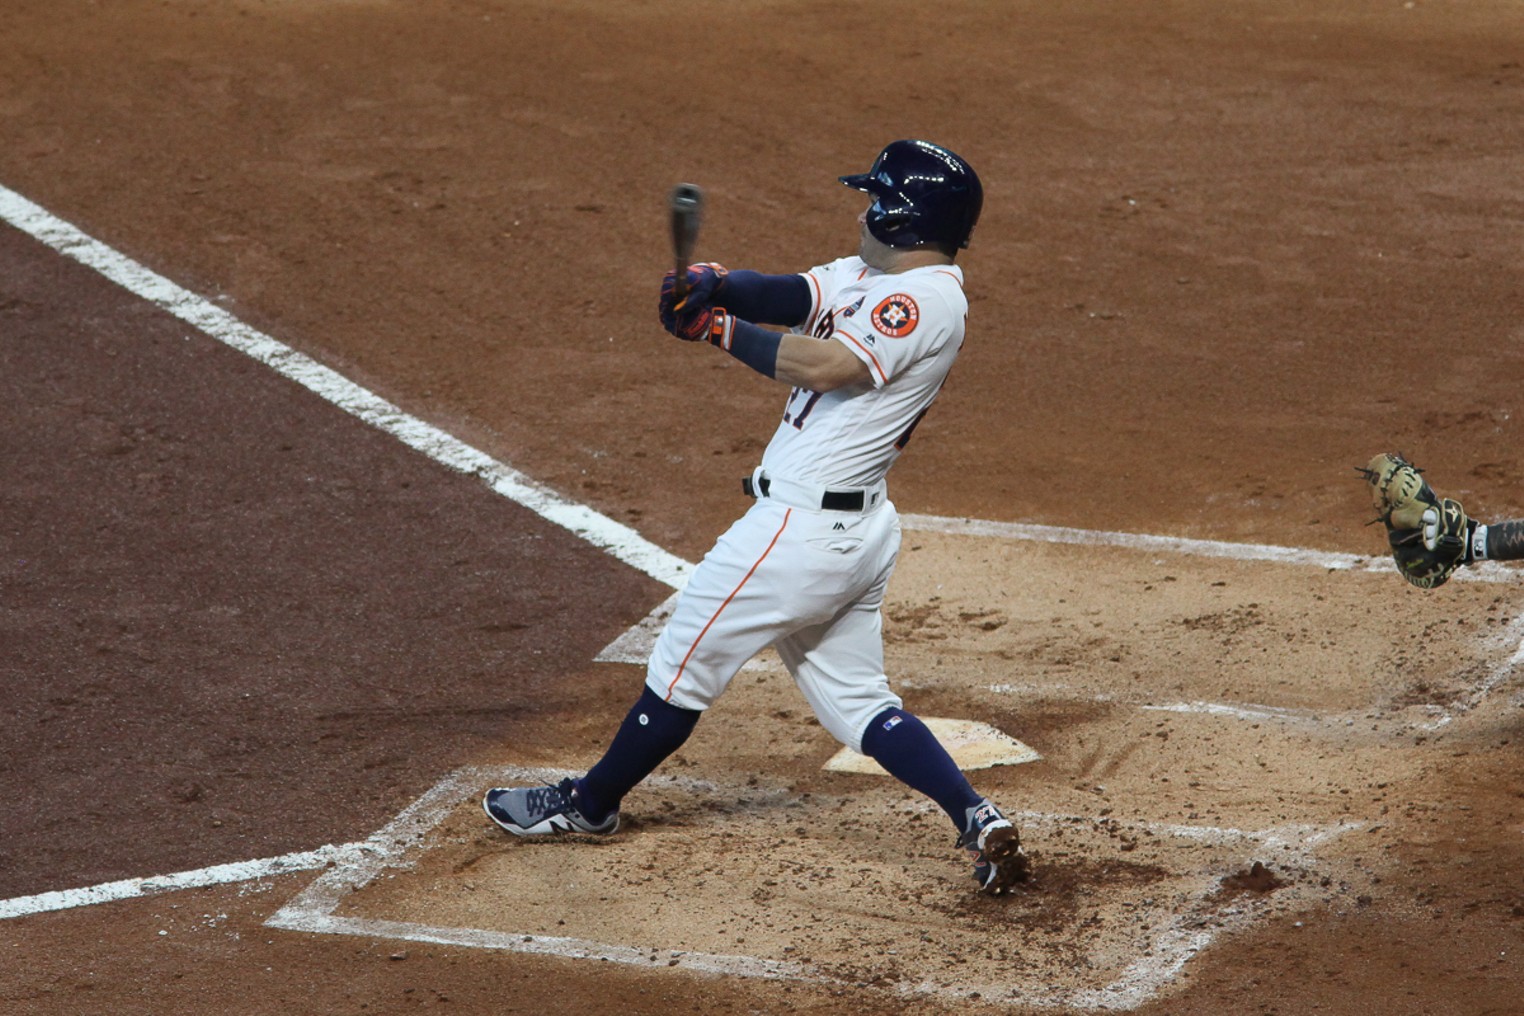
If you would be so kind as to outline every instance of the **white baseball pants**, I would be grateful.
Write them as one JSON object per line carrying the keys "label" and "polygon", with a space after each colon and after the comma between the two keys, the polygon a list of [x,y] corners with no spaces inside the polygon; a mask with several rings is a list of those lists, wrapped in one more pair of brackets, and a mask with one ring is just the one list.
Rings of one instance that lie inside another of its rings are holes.
{"label": "white baseball pants", "polygon": [[684,709],[705,710],[721,695],[742,665],[768,646],[774,646],[824,727],[842,743],[860,752],[862,734],[875,715],[902,702],[890,691],[883,664],[881,604],[902,541],[898,514],[880,490],[863,512],[819,510],[819,495],[774,482],[772,496],[762,497],[723,535],[693,573],[648,662],[647,685],[667,701]]}

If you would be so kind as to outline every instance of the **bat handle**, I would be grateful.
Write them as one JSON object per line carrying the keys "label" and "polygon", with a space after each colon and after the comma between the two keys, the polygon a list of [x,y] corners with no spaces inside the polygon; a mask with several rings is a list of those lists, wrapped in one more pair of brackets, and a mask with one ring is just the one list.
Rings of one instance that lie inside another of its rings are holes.
{"label": "bat handle", "polygon": [[673,234],[673,249],[675,257],[674,304],[680,307],[688,295],[689,289],[687,274],[688,262],[691,257],[699,228],[703,202],[703,192],[696,185],[684,183],[676,186],[670,195],[669,204]]}
{"label": "bat handle", "polygon": [[675,264],[674,293],[675,309],[680,308],[685,300],[688,293],[687,274],[687,267],[683,258],[677,257]]}

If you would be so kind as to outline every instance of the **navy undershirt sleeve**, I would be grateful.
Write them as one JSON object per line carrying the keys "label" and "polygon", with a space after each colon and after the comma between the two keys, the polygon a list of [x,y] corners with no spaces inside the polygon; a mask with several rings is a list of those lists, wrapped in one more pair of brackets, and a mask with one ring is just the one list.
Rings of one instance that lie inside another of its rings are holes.
{"label": "navy undershirt sleeve", "polygon": [[792,327],[801,324],[810,313],[812,302],[809,284],[801,274],[768,275],[749,270],[730,271],[714,299],[715,304],[724,307],[738,318],[757,323]]}

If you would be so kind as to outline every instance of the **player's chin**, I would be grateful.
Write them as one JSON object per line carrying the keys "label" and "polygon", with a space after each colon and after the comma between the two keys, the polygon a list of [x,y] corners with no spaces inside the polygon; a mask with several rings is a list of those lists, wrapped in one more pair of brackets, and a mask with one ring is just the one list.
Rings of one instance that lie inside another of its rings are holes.
{"label": "player's chin", "polygon": [[883,256],[886,247],[864,229],[860,237],[859,250],[859,257],[863,262],[871,267],[882,268]]}

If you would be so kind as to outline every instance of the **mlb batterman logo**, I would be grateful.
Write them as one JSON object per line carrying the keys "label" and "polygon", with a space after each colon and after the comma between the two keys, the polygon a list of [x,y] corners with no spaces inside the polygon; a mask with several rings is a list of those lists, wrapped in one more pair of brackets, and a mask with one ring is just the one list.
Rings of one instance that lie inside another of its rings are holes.
{"label": "mlb batterman logo", "polygon": [[892,338],[898,338],[909,334],[915,328],[919,318],[919,309],[915,302],[908,294],[893,294],[880,302],[874,309],[871,316],[874,327],[879,331]]}

